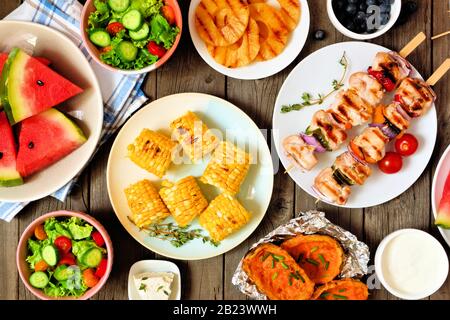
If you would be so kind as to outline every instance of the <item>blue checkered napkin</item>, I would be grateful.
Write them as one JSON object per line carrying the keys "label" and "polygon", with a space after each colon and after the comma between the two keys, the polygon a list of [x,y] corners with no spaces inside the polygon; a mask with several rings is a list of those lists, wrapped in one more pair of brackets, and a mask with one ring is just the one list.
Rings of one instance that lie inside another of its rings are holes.
{"label": "blue checkered napkin", "polygon": [[[4,19],[9,20],[13,20],[30,21],[42,24],[53,28],[63,33],[71,39],[82,51],[88,59],[93,69],[97,76],[102,92],[104,104],[104,125],[100,145],[108,139],[147,99],[140,88],[144,80],[144,76],[127,76],[111,72],[102,67],[92,60],[82,42],[80,31],[80,20],[82,8],[81,4],[75,0],[25,0],[23,4]],[[0,202],[0,219],[10,222],[28,203],[12,203]],[[65,200],[75,183],[75,179],[53,194],[52,196],[61,201]]]}

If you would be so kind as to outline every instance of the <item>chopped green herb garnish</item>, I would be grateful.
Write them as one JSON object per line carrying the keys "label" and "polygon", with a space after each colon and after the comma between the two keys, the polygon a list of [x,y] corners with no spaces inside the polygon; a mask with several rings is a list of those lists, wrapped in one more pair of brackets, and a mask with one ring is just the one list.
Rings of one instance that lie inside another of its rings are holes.
{"label": "chopped green herb garnish", "polygon": [[319,260],[320,260],[322,264],[326,265],[326,262],[322,254],[318,254]]}
{"label": "chopped green herb garnish", "polygon": [[346,300],[349,298],[346,296],[341,295],[333,294],[333,298],[341,300]]}
{"label": "chopped green herb garnish", "polygon": [[300,264],[302,262],[304,255],[302,254],[300,254],[297,260],[297,263]]}
{"label": "chopped green herb garnish", "polygon": [[290,275],[288,281],[289,286],[292,286],[293,282],[292,283],[292,278]]}
{"label": "chopped green herb garnish", "polygon": [[305,280],[302,276],[297,270],[296,273],[296,274],[299,279],[304,283],[305,283]]}
{"label": "chopped green herb garnish", "polygon": [[328,270],[330,262],[329,264],[328,260],[325,265],[325,270]]}
{"label": "chopped green herb garnish", "polygon": [[163,286],[159,286],[157,289],[157,292],[161,290],[162,288],[163,290]]}
{"label": "chopped green herb garnish", "polygon": [[342,88],[344,86],[344,82],[348,69],[348,61],[346,57],[346,53],[344,52],[340,60],[339,59],[339,64],[343,66],[343,73],[340,80],[333,80],[331,86],[332,84],[332,89],[329,93],[325,94],[318,94],[315,99],[311,94],[306,92],[302,94],[301,98],[301,102],[290,105],[285,105],[281,107],[281,113],[287,113],[293,111],[297,111],[302,109],[308,106],[315,105],[319,105],[323,103],[329,97],[335,92]]}
{"label": "chopped green herb garnish", "polygon": [[315,260],[311,258],[307,258],[306,261],[307,262],[315,266],[319,266],[319,262],[318,262]]}
{"label": "chopped green herb garnish", "polygon": [[345,287],[344,289],[340,289],[339,292],[341,293],[346,291]]}
{"label": "chopped green herb garnish", "polygon": [[283,256],[277,255],[273,255],[273,257],[277,262],[280,261],[284,260],[286,258]]}
{"label": "chopped green herb garnish", "polygon": [[272,281],[274,281],[278,276],[278,272],[275,272],[272,276]]}
{"label": "chopped green herb garnish", "polygon": [[270,253],[265,253],[263,257],[261,257],[261,261],[263,262],[272,254]]}
{"label": "chopped green herb garnish", "polygon": [[319,249],[319,248],[320,247],[316,246],[314,247],[309,251],[312,253],[313,253]]}
{"label": "chopped green herb garnish", "polygon": [[330,295],[330,293],[329,292],[325,292],[321,294],[320,297],[320,298],[324,299]]}
{"label": "chopped green herb garnish", "polygon": [[139,290],[147,291],[146,290],[146,285],[142,283],[141,284],[139,288]]}
{"label": "chopped green herb garnish", "polygon": [[142,280],[147,280],[149,278],[147,277],[143,277]]}
{"label": "chopped green herb garnish", "polygon": [[288,270],[289,268],[289,267],[286,263],[282,261],[281,264],[284,269]]}
{"label": "chopped green herb garnish", "polygon": [[163,291],[165,295],[169,296],[169,293],[165,290]]}
{"label": "chopped green herb garnish", "polygon": [[275,261],[276,260],[272,259],[272,269],[276,268],[275,267]]}

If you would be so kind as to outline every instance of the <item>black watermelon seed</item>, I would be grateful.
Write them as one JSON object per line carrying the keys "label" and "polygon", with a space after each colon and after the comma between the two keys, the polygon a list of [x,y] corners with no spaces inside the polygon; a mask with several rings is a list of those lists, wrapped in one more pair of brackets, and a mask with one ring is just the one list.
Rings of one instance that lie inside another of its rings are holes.
{"label": "black watermelon seed", "polygon": [[3,152],[0,152],[0,159],[4,158],[3,157]]}
{"label": "black watermelon seed", "polygon": [[32,142],[31,142],[28,144],[28,148],[31,149],[35,148],[34,147],[34,143]]}
{"label": "black watermelon seed", "polygon": [[37,84],[40,86],[44,86],[44,82],[40,80],[37,80]]}

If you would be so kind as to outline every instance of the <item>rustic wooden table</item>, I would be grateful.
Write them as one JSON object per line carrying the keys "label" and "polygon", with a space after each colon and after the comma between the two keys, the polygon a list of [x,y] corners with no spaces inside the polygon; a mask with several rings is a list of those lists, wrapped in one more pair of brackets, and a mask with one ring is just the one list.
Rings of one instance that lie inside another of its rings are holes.
{"label": "rustic wooden table", "polygon": [[[238,247],[227,254],[207,260],[195,262],[174,261],[182,271],[183,299],[246,299],[231,283],[231,278],[238,262],[249,247],[259,238],[293,217],[295,212],[317,208],[326,212],[331,221],[351,231],[370,246],[372,257],[378,244],[384,236],[400,228],[417,228],[430,232],[443,242],[441,236],[433,225],[430,198],[432,177],[440,156],[450,142],[450,106],[449,76],[447,75],[435,88],[439,98],[437,104],[439,119],[439,127],[437,143],[432,160],[418,181],[409,190],[393,201],[373,208],[349,210],[316,203],[314,199],[303,192],[282,170],[276,175],[272,201],[265,218],[255,233]],[[15,261],[15,252],[19,237],[28,224],[43,213],[59,209],[78,210],[88,212],[101,221],[109,231],[115,247],[115,257],[113,271],[105,287],[96,295],[94,299],[127,299],[127,279],[130,266],[138,260],[161,258],[137,243],[120,224],[111,207],[107,194],[105,171],[112,140],[102,149],[83,174],[76,189],[66,203],[61,203],[51,198],[46,198],[31,204],[10,223],[0,222],[0,299],[34,299],[19,279]],[[310,0],[311,20],[311,30],[324,29],[328,34],[324,41],[315,41],[311,35],[300,56],[284,71],[267,79],[255,81],[242,81],[228,78],[214,71],[198,55],[191,42],[186,22],[181,44],[174,56],[164,67],[149,75],[144,88],[151,101],[171,94],[183,92],[199,92],[211,94],[227,99],[244,110],[262,128],[270,128],[275,99],[284,80],[295,65],[304,57],[322,47],[334,43],[349,40],[334,29],[327,17],[325,0]],[[395,28],[374,42],[396,50],[400,49],[408,40],[421,31],[430,36],[450,29],[449,4],[448,0],[420,0],[420,10],[412,16],[406,24]],[[445,37],[421,46],[410,56],[410,60],[424,76],[429,76],[449,55],[450,37]],[[20,0],[0,0],[0,18],[4,16],[20,5]],[[429,299],[450,299],[450,280]],[[381,287],[371,291],[371,299],[396,299]],[[189,0],[181,0],[180,4],[187,22]]]}

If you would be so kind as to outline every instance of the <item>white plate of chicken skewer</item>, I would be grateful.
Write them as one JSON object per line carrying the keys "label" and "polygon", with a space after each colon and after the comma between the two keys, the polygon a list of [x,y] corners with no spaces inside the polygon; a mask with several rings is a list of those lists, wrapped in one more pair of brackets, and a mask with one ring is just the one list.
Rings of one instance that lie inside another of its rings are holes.
{"label": "white plate of chicken skewer", "polygon": [[[315,113],[321,109],[326,110],[333,104],[338,96],[338,92],[329,97],[320,105],[307,106],[298,111],[292,111],[288,113],[281,113],[282,106],[294,104],[301,100],[302,93],[306,92],[317,95],[329,92],[333,79],[340,79],[342,75],[342,65],[338,63],[344,52],[348,63],[348,68],[342,90],[347,90],[349,77],[356,72],[365,72],[373,63],[378,52],[388,52],[392,50],[378,45],[362,42],[346,42],[332,45],[317,51],[306,58],[293,70],[283,85],[279,93],[274,110],[273,122],[274,140],[278,154],[284,167],[293,180],[306,192],[314,197],[335,205],[350,208],[361,208],[374,206],[390,201],[403,193],[416,182],[426,167],[432,155],[436,140],[437,130],[437,117],[434,102],[428,111],[419,117],[411,119],[407,132],[414,134],[419,141],[419,149],[412,157],[404,158],[402,171],[389,175],[380,171],[376,165],[369,165],[372,173],[362,185],[351,186],[351,193],[345,203],[339,203],[318,193],[313,188],[316,178],[323,169],[332,166],[338,156],[347,151],[348,143],[355,137],[361,134],[371,122],[370,120],[345,132],[348,138],[333,152],[315,153],[317,164],[309,171],[303,170],[290,159],[283,148],[283,141],[286,137],[304,132],[311,123]],[[388,106],[394,99],[394,92],[385,93],[381,103]],[[410,77],[424,80],[413,66]],[[389,142],[386,147],[386,151],[392,151],[394,142]]]}

